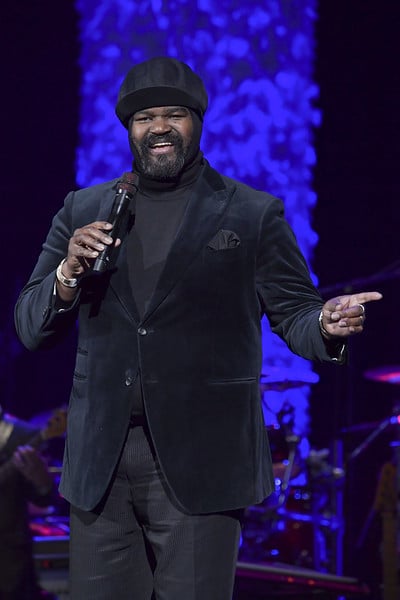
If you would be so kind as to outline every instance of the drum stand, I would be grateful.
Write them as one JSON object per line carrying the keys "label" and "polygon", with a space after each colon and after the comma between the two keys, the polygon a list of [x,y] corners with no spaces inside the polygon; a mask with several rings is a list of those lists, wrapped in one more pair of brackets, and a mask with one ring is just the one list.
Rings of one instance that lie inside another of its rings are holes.
{"label": "drum stand", "polygon": [[327,460],[330,453],[328,449],[318,451],[312,450],[307,460],[307,466],[311,500],[311,508],[309,518],[312,524],[313,536],[313,546],[314,568],[318,571],[342,574],[342,560],[341,551],[344,533],[343,498],[344,470],[342,466],[342,447],[335,443],[333,451],[333,467]]}
{"label": "drum stand", "polygon": [[[344,528],[342,510],[342,501],[344,472],[342,468],[332,466],[326,461],[328,450],[310,452],[305,469],[300,469],[296,462],[300,437],[290,433],[285,438],[287,449],[287,458],[283,463],[279,463],[279,475],[275,474],[278,482],[277,491],[260,505],[251,507],[246,515],[241,558],[253,560],[287,564],[302,568],[314,569],[320,572],[327,572],[341,574],[341,548]],[[295,483],[299,475],[305,482]]]}
{"label": "drum stand", "polygon": [[285,437],[288,449],[288,457],[286,462],[285,460],[285,466],[283,476],[280,484],[278,497],[275,504],[271,504],[271,510],[279,510],[285,503],[287,500],[290,482],[294,474],[293,472],[294,468],[298,445],[300,441],[300,437],[294,434],[290,434]]}

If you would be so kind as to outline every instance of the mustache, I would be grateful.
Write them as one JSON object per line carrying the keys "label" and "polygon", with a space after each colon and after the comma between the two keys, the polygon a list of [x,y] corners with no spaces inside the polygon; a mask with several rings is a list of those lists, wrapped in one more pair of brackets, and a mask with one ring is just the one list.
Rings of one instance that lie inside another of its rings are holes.
{"label": "mustache", "polygon": [[178,133],[172,132],[167,133],[169,134],[162,135],[158,135],[150,133],[145,137],[144,143],[147,147],[151,147],[157,143],[162,143],[181,144],[181,137]]}

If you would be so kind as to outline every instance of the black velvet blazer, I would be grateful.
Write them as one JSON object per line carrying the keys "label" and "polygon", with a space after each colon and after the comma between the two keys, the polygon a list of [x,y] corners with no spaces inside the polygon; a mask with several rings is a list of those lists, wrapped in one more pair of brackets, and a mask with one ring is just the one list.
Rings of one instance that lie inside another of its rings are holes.
{"label": "black velvet blazer", "polygon": [[182,224],[173,243],[147,312],[140,321],[128,280],[125,243],[121,245],[112,274],[99,285],[99,278],[86,278],[73,306],[61,312],[56,310],[53,293],[56,266],[67,253],[68,241],[75,229],[95,220],[107,219],[114,198],[116,180],[70,193],[54,220],[31,278],[22,291],[15,309],[16,329],[23,344],[30,349],[51,348],[79,321],[79,336],[70,402],[64,463],[60,491],[71,503],[84,509],[93,509],[102,498],[113,474],[125,440],[131,409],[133,383],[140,367],[142,377],[145,409],[153,442],[167,482],[180,505],[189,512],[202,513],[238,508],[260,502],[274,489],[271,460],[260,400],[259,380],[262,356],[260,319],[265,312],[274,331],[284,339],[292,351],[308,359],[330,360],[318,328],[318,316],[322,301],[312,282],[294,236],[283,215],[283,204],[274,197],[222,176],[207,164],[192,192]]}

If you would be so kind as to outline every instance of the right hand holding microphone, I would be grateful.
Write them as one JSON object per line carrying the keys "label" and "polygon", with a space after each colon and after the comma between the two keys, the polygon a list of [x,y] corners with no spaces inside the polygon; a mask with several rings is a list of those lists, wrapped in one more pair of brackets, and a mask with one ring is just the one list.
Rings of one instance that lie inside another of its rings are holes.
{"label": "right hand holding microphone", "polygon": [[112,252],[111,247],[117,247],[121,244],[120,229],[125,221],[128,210],[132,204],[137,190],[137,175],[131,172],[125,172],[116,186],[116,191],[108,221],[97,221],[75,230],[69,242],[67,256],[60,264],[56,272],[57,286],[57,291],[62,299],[67,302],[72,301],[76,294],[78,285],[78,280],[84,273],[90,269],[97,273],[102,273],[110,267],[110,256]]}
{"label": "right hand holding microphone", "polygon": [[[113,225],[105,221],[96,221],[76,230],[70,239],[68,247],[68,255],[63,267],[63,272],[66,278],[78,278],[92,267],[94,261],[107,246],[111,246],[114,242],[113,238],[106,232],[113,229]],[[115,247],[120,245],[121,241],[118,237],[115,241]]]}
{"label": "right hand holding microphone", "polygon": [[118,237],[115,241],[107,232],[113,230],[113,225],[105,221],[96,221],[83,227],[76,229],[69,241],[68,248],[68,253],[66,258],[59,269],[61,277],[57,277],[57,292],[62,300],[69,302],[73,300],[77,292],[77,282],[80,277],[92,268],[94,262],[104,249],[113,245],[117,247],[122,243]]}

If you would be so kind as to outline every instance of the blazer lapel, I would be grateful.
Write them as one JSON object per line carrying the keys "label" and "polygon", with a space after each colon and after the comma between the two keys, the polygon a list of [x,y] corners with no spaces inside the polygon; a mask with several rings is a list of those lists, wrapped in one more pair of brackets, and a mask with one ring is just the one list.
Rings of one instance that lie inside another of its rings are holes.
{"label": "blazer lapel", "polygon": [[137,324],[140,322],[140,315],[132,291],[129,279],[127,255],[127,249],[126,238],[121,245],[116,263],[116,268],[111,279],[110,284],[115,294],[133,321]]}
{"label": "blazer lapel", "polygon": [[235,187],[227,188],[220,175],[207,164],[204,173],[193,190],[181,225],[167,257],[166,262],[150,302],[149,308],[144,316],[144,320],[154,311],[180,279],[186,269],[216,231],[221,220],[228,206]]}
{"label": "blazer lapel", "polygon": [[[110,286],[118,299],[121,303],[129,316],[136,324],[140,322],[140,316],[134,299],[129,280],[127,257],[126,233],[122,231],[122,243],[116,252],[118,252],[115,264],[115,268],[110,279]],[[97,216],[97,220],[107,220],[111,210],[115,196],[107,195],[102,202]],[[112,189],[115,195],[117,187],[118,179]]]}

